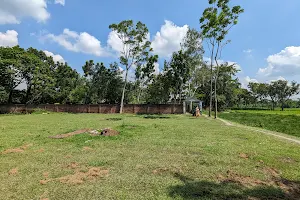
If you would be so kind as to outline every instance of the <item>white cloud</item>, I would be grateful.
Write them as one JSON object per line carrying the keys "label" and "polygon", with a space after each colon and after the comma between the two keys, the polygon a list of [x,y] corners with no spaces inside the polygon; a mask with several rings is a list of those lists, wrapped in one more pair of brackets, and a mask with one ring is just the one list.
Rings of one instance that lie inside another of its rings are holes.
{"label": "white cloud", "polygon": [[12,30],[7,30],[9,31],[5,31],[7,32],[5,33],[0,32],[0,46],[9,47],[15,46],[18,45],[18,33],[16,31]]}
{"label": "white cloud", "polygon": [[155,63],[154,66],[155,71],[154,74],[158,75],[160,72],[159,64],[157,63]]}
{"label": "white cloud", "polygon": [[[227,61],[228,65],[234,65],[235,68],[241,72],[242,70],[241,66],[235,62],[230,61],[218,60],[218,64],[225,64]],[[203,59],[205,62],[206,60],[209,65],[211,60],[211,59],[207,57],[204,57]],[[216,64],[215,60],[213,63],[214,67]]]}
{"label": "white cloud", "polygon": [[65,4],[65,0],[55,0],[55,4],[60,4],[64,6]]}
{"label": "white cloud", "polygon": [[248,88],[248,84],[251,82],[256,83],[258,83],[258,80],[251,78],[248,76],[244,77],[239,78],[240,84],[241,82],[241,87],[247,89]]}
{"label": "white cloud", "polygon": [[285,49],[278,53],[273,55],[270,55],[267,59],[267,63],[268,63],[267,67],[264,68],[260,68],[257,73],[258,78],[259,77],[266,78],[275,78],[281,76],[290,77],[299,76],[300,74],[300,47],[290,46],[291,47],[286,47]]}
{"label": "white cloud", "polygon": [[65,61],[61,55],[57,54],[55,54],[46,50],[42,51],[47,55],[45,56],[52,57],[55,63],[56,62],[63,63],[64,65]]}
{"label": "white cloud", "polygon": [[254,51],[251,49],[246,49],[248,50],[243,50],[244,53],[250,54]]}
{"label": "white cloud", "polygon": [[[119,54],[125,50],[125,51],[128,49],[125,49],[130,47],[126,45],[124,50],[124,45],[122,41],[119,37],[117,33],[118,32],[112,31],[111,31],[108,36],[107,44],[109,49],[111,49]],[[145,39],[143,44],[147,41],[151,40],[150,39],[150,35],[148,32],[146,39]]]}
{"label": "white cloud", "polygon": [[113,50],[119,53],[123,51],[123,46],[124,46],[121,40],[118,36],[117,32],[113,31],[111,31],[108,36],[107,45]]}
{"label": "white cloud", "polygon": [[157,32],[152,43],[152,47],[154,51],[154,53],[158,54],[161,57],[166,57],[170,56],[173,52],[180,50],[180,44],[186,35],[186,34],[188,30],[188,25],[183,25],[185,26],[180,27],[176,25],[173,22],[166,20],[164,25],[162,25],[160,32]]}
{"label": "white cloud", "polygon": [[21,23],[21,19],[29,17],[33,18],[37,21],[40,22],[44,22],[48,19],[50,18],[50,14],[47,10],[47,1],[45,0],[1,0],[0,3],[0,24],[17,24]]}
{"label": "white cloud", "polygon": [[64,29],[63,33],[59,35],[49,34],[46,35],[41,38],[46,39],[48,39],[52,41],[57,43],[65,48],[70,51],[86,53],[87,54],[91,54],[97,56],[106,56],[107,54],[101,46],[101,45],[100,41],[93,36],[91,35],[86,32],[78,33],[74,31],[72,31],[68,29]]}

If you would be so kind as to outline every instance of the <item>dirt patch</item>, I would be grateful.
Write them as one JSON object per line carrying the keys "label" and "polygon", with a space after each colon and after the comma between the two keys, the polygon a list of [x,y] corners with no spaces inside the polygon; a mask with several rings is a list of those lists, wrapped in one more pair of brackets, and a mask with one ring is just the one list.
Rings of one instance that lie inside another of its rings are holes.
{"label": "dirt patch", "polygon": [[115,136],[120,134],[121,133],[117,131],[109,128],[106,128],[102,130],[101,135],[104,136]]}
{"label": "dirt patch", "polygon": [[249,176],[243,176],[234,172],[230,170],[228,170],[226,176],[220,175],[219,174],[217,178],[220,182],[231,183],[237,183],[245,186],[249,186],[266,185],[270,185],[270,183],[265,182],[258,179],[253,178]]}
{"label": "dirt patch", "polygon": [[98,167],[90,167],[86,168],[84,165],[82,169],[79,164],[75,162],[73,162],[65,166],[69,169],[73,169],[73,174],[70,174],[62,177],[54,178],[49,178],[49,174],[48,172],[44,172],[43,174],[44,180],[40,180],[40,184],[43,185],[47,184],[49,182],[57,181],[61,183],[68,184],[81,184],[87,181],[92,181],[97,179],[98,178],[103,178],[108,176],[109,172],[109,170],[100,168]]}
{"label": "dirt patch", "polygon": [[79,163],[73,162],[69,164],[68,164],[66,168],[73,169],[75,169],[79,167],[81,165],[77,164]]}
{"label": "dirt patch", "polygon": [[59,180],[61,183],[70,184],[80,184],[87,180],[94,180],[98,177],[105,177],[108,175],[109,171],[110,170],[103,170],[99,168],[95,167],[91,167],[87,172],[82,172],[78,171],[73,174],[74,175],[69,175],[62,177],[59,178]]}
{"label": "dirt patch", "polygon": [[86,181],[92,181],[97,179],[98,178],[103,178],[108,176],[109,172],[109,170],[99,168],[95,167],[91,167],[93,168],[89,168],[87,172],[83,172],[79,170],[76,170],[74,174],[72,174],[57,178],[53,179],[40,180],[40,184],[43,185],[47,184],[49,182],[54,181],[58,181],[61,183],[74,185],[75,184],[81,184],[85,182]]}
{"label": "dirt patch", "polygon": [[43,185],[47,184],[49,182],[53,180],[51,179],[47,179],[49,180],[40,180],[40,184]]}
{"label": "dirt patch", "polygon": [[287,180],[288,179],[281,178],[280,173],[279,171],[273,168],[269,167],[266,167],[261,170],[267,175],[270,176],[269,180],[265,181],[260,180],[249,176],[243,176],[234,172],[230,170],[229,170],[225,176],[221,175],[218,175],[217,178],[220,182],[225,182],[236,183],[242,185],[246,187],[265,186],[273,186],[278,187],[284,191],[287,199],[289,199],[294,200],[299,199],[300,193],[300,182]]}
{"label": "dirt patch", "polygon": [[11,149],[8,149],[2,152],[2,154],[17,153],[22,153],[27,149],[33,145],[31,144],[26,144],[28,145],[23,145],[23,146]]}
{"label": "dirt patch", "polygon": [[170,169],[166,168],[159,168],[152,171],[153,174],[159,174],[160,175],[166,172],[170,171]]}
{"label": "dirt patch", "polygon": [[274,168],[270,167],[265,167],[264,169],[263,167],[263,172],[266,174],[271,176],[271,178],[274,178],[272,179],[280,177],[280,175],[279,171]]}
{"label": "dirt patch", "polygon": [[284,163],[296,163],[297,161],[289,157],[280,157],[278,160]]}
{"label": "dirt patch", "polygon": [[43,176],[46,180],[49,176],[49,172],[44,172],[43,175]]}
{"label": "dirt patch", "polygon": [[101,132],[97,130],[85,129],[83,129],[72,132],[65,134],[61,134],[53,136],[49,136],[49,138],[56,139],[62,139],[67,138],[72,136],[81,134],[86,133],[88,133],[93,136],[100,136],[98,135],[107,136],[115,136],[121,134],[117,131],[109,128],[106,128],[101,131]]}
{"label": "dirt patch", "polygon": [[40,196],[40,200],[48,200],[50,199],[45,196],[48,196],[48,192],[46,191]]}
{"label": "dirt patch", "polygon": [[53,136],[48,137],[50,138],[55,139],[61,139],[69,137],[80,134],[86,133],[90,131],[90,129],[81,129],[79,130],[65,134],[61,134]]}
{"label": "dirt patch", "polygon": [[72,158],[72,156],[71,155],[67,155],[63,157],[65,158],[69,159],[67,158]]}
{"label": "dirt patch", "polygon": [[8,175],[17,175],[18,173],[18,169],[16,168],[11,169],[8,173],[10,174]]}
{"label": "dirt patch", "polygon": [[250,157],[248,155],[244,153],[240,153],[239,156],[239,157],[244,159],[248,159]]}
{"label": "dirt patch", "polygon": [[44,152],[44,149],[42,148],[36,151],[37,152],[41,153]]}
{"label": "dirt patch", "polygon": [[89,147],[83,147],[83,151],[92,151],[93,149]]}

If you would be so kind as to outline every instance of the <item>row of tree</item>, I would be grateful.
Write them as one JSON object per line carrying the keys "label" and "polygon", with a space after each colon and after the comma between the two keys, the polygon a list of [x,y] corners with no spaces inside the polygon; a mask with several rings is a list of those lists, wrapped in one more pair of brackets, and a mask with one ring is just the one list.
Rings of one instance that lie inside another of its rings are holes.
{"label": "row of tree", "polygon": [[[277,105],[281,105],[280,106],[283,111],[287,101],[294,95],[298,94],[299,92],[299,84],[298,84],[294,81],[290,82],[292,83],[287,83],[289,82],[285,80],[277,80],[279,81],[274,81],[268,84],[269,83],[249,83],[249,88],[251,92],[251,96],[254,101],[253,100],[254,103],[259,102],[263,105],[264,104],[268,105],[268,103],[271,103],[271,109],[274,110]],[[248,97],[245,96],[243,97],[249,99],[249,95]]]}
{"label": "row of tree", "polygon": [[[200,20],[201,31],[189,29],[179,51],[173,53],[170,59],[165,60],[163,69],[159,74],[155,73],[155,67],[159,57],[154,54],[147,36],[149,32],[146,25],[141,22],[135,23],[131,20],[126,20],[119,23],[110,25],[109,28],[117,34],[122,44],[122,50],[119,54],[119,62],[110,63],[108,67],[101,63],[96,63],[92,60],[87,61],[82,68],[84,73],[80,74],[66,63],[54,62],[52,57],[47,57],[43,51],[39,51],[33,48],[23,49],[18,46],[14,47],[0,47],[0,103],[23,103],[27,104],[54,103],[90,104],[107,103],[121,104],[121,111],[125,103],[181,103],[187,97],[195,97],[204,101],[204,105],[209,107],[209,116],[213,108],[217,111],[225,108],[243,105],[254,105],[259,102],[272,101],[273,108],[280,103],[282,107],[292,95],[297,94],[300,86],[293,81],[290,85],[285,81],[279,81],[269,84],[250,83],[248,90],[242,88],[236,75],[238,71],[234,64],[220,63],[223,47],[230,42],[226,38],[230,29],[237,24],[239,15],[244,10],[239,6],[229,7],[229,0],[209,0],[210,7],[205,10]],[[206,40],[210,55],[210,62],[203,62],[204,51],[202,44]],[[127,77],[134,70],[134,80]]]}

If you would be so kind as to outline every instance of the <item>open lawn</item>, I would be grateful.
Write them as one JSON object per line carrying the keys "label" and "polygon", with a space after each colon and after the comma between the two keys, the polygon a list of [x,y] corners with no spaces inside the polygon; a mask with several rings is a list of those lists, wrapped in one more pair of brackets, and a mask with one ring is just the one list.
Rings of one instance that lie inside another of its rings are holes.
{"label": "open lawn", "polygon": [[268,114],[285,115],[299,115],[300,117],[300,109],[298,108],[293,108],[289,109],[285,108],[282,112],[280,108],[278,108],[274,110],[236,110],[233,112],[251,113]]}
{"label": "open lawn", "polygon": [[[300,150],[299,145],[253,131],[232,126],[226,126],[220,121],[202,117],[197,119],[183,115],[151,116],[146,118],[142,115],[114,115],[53,113],[46,115],[41,114],[21,115],[0,115],[0,199],[47,199],[51,200],[74,199],[90,200],[95,199],[300,199]],[[77,135],[63,139],[51,139],[47,137],[86,128],[99,129],[107,127],[119,130],[121,134],[114,137],[92,136],[85,134]]]}
{"label": "open lawn", "polygon": [[225,119],[249,126],[258,127],[287,134],[292,135],[298,137],[300,137],[300,115],[292,114],[285,114],[289,112],[291,113],[295,113],[299,111],[294,111],[258,111],[252,111],[246,110],[248,111],[238,111],[224,112],[219,114],[220,117]]}

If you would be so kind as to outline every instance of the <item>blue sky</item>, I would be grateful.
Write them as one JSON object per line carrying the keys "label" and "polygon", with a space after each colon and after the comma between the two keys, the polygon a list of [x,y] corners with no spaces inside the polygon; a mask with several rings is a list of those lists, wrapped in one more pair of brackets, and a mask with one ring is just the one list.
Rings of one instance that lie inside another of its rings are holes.
{"label": "blue sky", "polygon": [[[203,11],[208,5],[207,0],[168,0],[160,1],[154,0],[150,1],[132,0],[123,1],[117,0],[104,1],[94,0],[1,0],[0,5],[0,46],[12,46],[18,44],[22,47],[27,48],[31,46],[38,49],[47,51],[49,55],[54,55],[57,60],[67,61],[69,65],[81,72],[81,67],[87,60],[92,59],[98,62],[108,63],[117,60],[117,53],[119,46],[108,27],[112,23],[116,23],[126,19],[139,20],[146,24],[150,32],[150,39],[155,47],[155,51],[160,57],[160,68],[164,59],[168,59],[168,54],[179,49],[179,44],[186,31],[188,26],[200,30],[199,20]],[[280,0],[231,0],[232,5],[239,4],[246,10],[241,16],[238,25],[233,28],[228,36],[231,42],[223,51],[222,60],[226,61],[235,62],[240,66],[242,71],[238,75],[241,81],[245,85],[250,81],[268,81],[280,79],[295,80],[300,82],[300,27],[295,23],[300,17],[300,0],[294,0],[284,1]]]}

